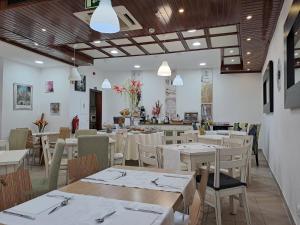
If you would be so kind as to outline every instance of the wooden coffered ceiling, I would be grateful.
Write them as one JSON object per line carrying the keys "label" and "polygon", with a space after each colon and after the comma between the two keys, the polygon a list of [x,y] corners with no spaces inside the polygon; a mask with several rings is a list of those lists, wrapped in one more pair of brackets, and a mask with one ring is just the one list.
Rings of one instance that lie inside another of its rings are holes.
{"label": "wooden coffered ceiling", "polygon": [[[266,55],[269,43],[274,31],[283,2],[283,0],[157,0],[112,0],[113,6],[121,12],[125,9],[127,14],[141,29],[122,31],[115,34],[102,34],[91,30],[88,25],[73,14],[84,11],[84,0],[0,0],[0,40],[5,41],[24,48],[59,60],[73,65],[73,47],[76,47],[76,65],[87,65],[92,64],[95,58],[133,57],[139,55],[148,55],[170,53],[174,54],[187,51],[200,51],[204,49],[211,49],[220,48],[222,60],[221,69],[222,73],[247,72],[256,72],[261,71]],[[184,13],[178,13],[180,8],[184,9]],[[245,19],[249,15],[253,17],[249,20]],[[155,32],[149,32],[150,27]],[[99,43],[93,41],[102,41]]]}

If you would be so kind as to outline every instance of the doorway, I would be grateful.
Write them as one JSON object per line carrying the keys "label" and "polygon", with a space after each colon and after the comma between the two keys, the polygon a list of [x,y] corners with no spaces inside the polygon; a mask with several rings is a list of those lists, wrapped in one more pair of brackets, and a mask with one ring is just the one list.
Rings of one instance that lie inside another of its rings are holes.
{"label": "doorway", "polygon": [[89,127],[90,129],[94,129],[101,130],[102,128],[102,92],[97,90],[90,89],[90,98],[89,123]]}

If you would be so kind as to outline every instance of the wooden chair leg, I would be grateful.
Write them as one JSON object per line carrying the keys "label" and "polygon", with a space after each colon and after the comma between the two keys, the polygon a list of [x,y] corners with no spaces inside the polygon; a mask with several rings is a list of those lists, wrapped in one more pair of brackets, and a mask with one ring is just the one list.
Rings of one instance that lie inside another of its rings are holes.
{"label": "wooden chair leg", "polygon": [[231,213],[232,215],[236,215],[237,213],[236,205],[234,200],[234,196],[229,196],[230,203]]}
{"label": "wooden chair leg", "polygon": [[246,188],[243,188],[242,199],[244,207],[246,220],[247,224],[247,225],[251,225],[251,221],[250,212],[247,199]]}
{"label": "wooden chair leg", "polygon": [[256,163],[257,167],[259,166],[258,153],[257,151],[255,154],[256,159]]}
{"label": "wooden chair leg", "polygon": [[216,192],[215,195],[215,208],[216,224],[218,225],[222,225],[221,212],[221,205],[220,196],[218,192]]}

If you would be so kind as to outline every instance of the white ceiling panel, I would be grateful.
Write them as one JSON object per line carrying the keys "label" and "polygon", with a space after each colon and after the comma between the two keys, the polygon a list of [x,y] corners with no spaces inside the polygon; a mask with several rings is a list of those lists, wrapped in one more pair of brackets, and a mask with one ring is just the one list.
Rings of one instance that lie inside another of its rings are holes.
{"label": "white ceiling panel", "polygon": [[111,40],[114,44],[118,45],[122,45],[131,44],[133,43],[126,38],[122,38],[124,39],[117,39]]}
{"label": "white ceiling panel", "polygon": [[110,44],[105,41],[100,41],[102,42],[98,43],[91,42],[91,44],[97,47],[105,47],[112,46]]}
{"label": "white ceiling panel", "polygon": [[81,51],[81,52],[94,58],[101,58],[108,57],[108,56],[97,50],[83,50],[85,51]]}
{"label": "white ceiling panel", "polygon": [[167,40],[169,40],[178,39],[178,35],[175,33],[168,33],[164,34],[156,35],[158,39],[162,41]]}
{"label": "white ceiling panel", "polygon": [[184,51],[185,49],[181,42],[182,41],[175,41],[173,42],[165,42],[164,45],[168,50],[170,52]]}
{"label": "white ceiling panel", "polygon": [[[103,49],[103,50],[108,53],[114,57],[115,56],[124,56],[125,54],[119,50],[115,48],[107,48]],[[111,52],[112,51],[114,51],[113,50],[118,52],[116,54]]]}
{"label": "white ceiling panel", "polygon": [[138,47],[134,46],[125,46],[127,47],[122,47],[122,49],[123,49],[131,55],[144,55],[144,52],[139,49]]}
{"label": "white ceiling panel", "polygon": [[212,34],[219,34],[226,33],[237,32],[237,28],[236,25],[232,25],[230,26],[225,26],[219,27],[209,28],[209,33]]}
{"label": "white ceiling panel", "polygon": [[68,44],[69,47],[77,49],[92,48],[90,46],[84,43],[77,43],[75,44]]}
{"label": "white ceiling panel", "polygon": [[224,51],[224,56],[237,55],[239,55],[240,54],[239,49],[240,48],[225,48]]}
{"label": "white ceiling panel", "polygon": [[212,48],[213,47],[220,47],[233,46],[237,46],[238,44],[238,39],[237,35],[225,35],[227,36],[223,36],[211,37]]}
{"label": "white ceiling panel", "polygon": [[138,43],[153,42],[154,42],[154,39],[150,36],[143,36],[139,37],[134,37],[133,39]]}
{"label": "white ceiling panel", "polygon": [[224,65],[229,65],[240,64],[241,63],[240,58],[241,57],[228,57],[224,58]]}
{"label": "white ceiling panel", "polygon": [[151,54],[162,53],[165,51],[157,44],[147,44],[145,45],[141,45],[145,50]]}
{"label": "white ceiling panel", "polygon": [[[187,43],[190,49],[200,49],[207,48],[207,46],[206,39],[204,38],[200,38],[198,39],[194,39],[186,40]],[[194,44],[196,43],[200,43],[200,45],[195,46]]]}
{"label": "white ceiling panel", "polygon": [[204,36],[205,32],[204,34],[204,30],[200,29],[202,30],[194,30],[194,32],[190,32],[188,31],[182,32],[183,37],[187,38],[190,37],[195,37]]}

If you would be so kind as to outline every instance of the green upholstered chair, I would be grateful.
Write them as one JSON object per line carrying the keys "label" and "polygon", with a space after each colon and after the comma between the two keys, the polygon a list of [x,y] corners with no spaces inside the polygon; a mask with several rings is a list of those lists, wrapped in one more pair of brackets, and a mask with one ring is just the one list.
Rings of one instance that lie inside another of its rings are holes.
{"label": "green upholstered chair", "polygon": [[26,149],[27,141],[28,139],[29,129],[25,128],[20,129],[20,128],[18,129],[13,129],[10,131],[9,140],[8,138],[9,146],[9,150],[21,150]]}
{"label": "green upholstered chair", "polygon": [[65,143],[62,139],[58,139],[57,143],[56,144],[54,153],[50,168],[49,177],[40,179],[32,180],[33,192],[34,195],[37,196],[44,194],[53,190],[57,189],[58,185],[59,170],[60,170],[61,161],[65,145]]}
{"label": "green upholstered chair", "polygon": [[93,129],[85,129],[87,130],[83,129],[79,129],[81,130],[76,130],[75,135],[76,139],[77,138],[80,136],[93,135],[97,135],[97,130]]}
{"label": "green upholstered chair", "polygon": [[256,165],[259,166],[258,153],[258,141],[260,132],[261,124],[252,124],[249,126],[249,130],[248,135],[252,135],[253,137],[253,143],[252,148],[254,156],[255,154],[256,160]]}
{"label": "green upholstered chair", "polygon": [[100,170],[102,170],[108,167],[109,165],[109,137],[105,136],[95,135],[89,135],[85,136],[79,136],[78,139],[78,156],[80,157],[85,156],[91,154],[96,154],[98,162],[99,162],[100,166]]}

